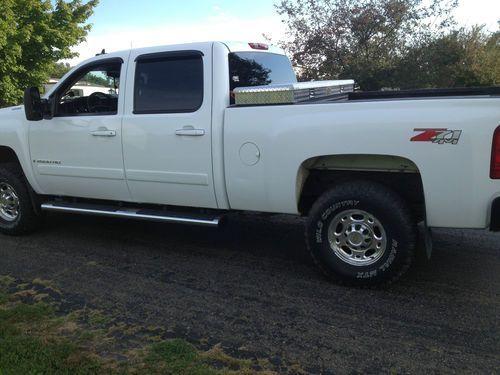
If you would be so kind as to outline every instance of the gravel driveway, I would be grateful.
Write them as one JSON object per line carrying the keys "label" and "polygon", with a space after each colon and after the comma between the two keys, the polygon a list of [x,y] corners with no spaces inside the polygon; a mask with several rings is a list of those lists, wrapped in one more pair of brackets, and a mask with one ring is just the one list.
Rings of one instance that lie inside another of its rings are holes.
{"label": "gravel driveway", "polygon": [[280,372],[281,365],[298,363],[310,373],[440,373],[444,372],[475,373],[500,373],[500,234],[470,230],[434,230],[434,259],[428,264],[417,262],[402,280],[385,290],[360,290],[333,285],[323,278],[312,263],[304,247],[302,221],[288,216],[263,217],[255,215],[233,215],[223,228],[218,229],[129,221],[92,217],[49,215],[45,227],[34,235],[19,238],[0,236],[0,273],[24,280],[39,278],[52,280],[60,289],[127,321],[162,327],[173,337],[184,338],[198,345],[222,344],[226,351],[236,356],[268,358]]}

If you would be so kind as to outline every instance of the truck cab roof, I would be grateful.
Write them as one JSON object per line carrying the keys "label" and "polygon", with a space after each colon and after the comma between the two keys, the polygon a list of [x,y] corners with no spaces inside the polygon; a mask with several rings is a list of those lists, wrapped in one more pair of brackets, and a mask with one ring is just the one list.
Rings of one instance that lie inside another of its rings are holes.
{"label": "truck cab roof", "polygon": [[281,55],[285,55],[285,51],[279,47],[264,43],[245,42],[237,41],[211,41],[207,42],[201,42],[177,44],[136,48],[109,53],[100,54],[84,61],[77,65],[82,65],[91,61],[96,61],[100,59],[105,59],[115,57],[120,57],[127,56],[132,50],[141,52],[145,54],[156,51],[161,47],[163,47],[167,50],[192,50],[203,49],[216,43],[223,45],[227,48],[229,52],[253,52],[272,53]]}

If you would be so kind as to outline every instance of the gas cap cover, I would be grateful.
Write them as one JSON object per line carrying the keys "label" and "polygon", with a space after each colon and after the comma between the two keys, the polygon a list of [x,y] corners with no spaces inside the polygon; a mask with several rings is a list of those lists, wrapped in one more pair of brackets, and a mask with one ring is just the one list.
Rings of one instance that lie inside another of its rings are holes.
{"label": "gas cap cover", "polygon": [[258,146],[251,142],[247,142],[242,145],[239,151],[239,155],[241,160],[245,165],[250,166],[257,164],[260,159],[261,154],[259,149]]}

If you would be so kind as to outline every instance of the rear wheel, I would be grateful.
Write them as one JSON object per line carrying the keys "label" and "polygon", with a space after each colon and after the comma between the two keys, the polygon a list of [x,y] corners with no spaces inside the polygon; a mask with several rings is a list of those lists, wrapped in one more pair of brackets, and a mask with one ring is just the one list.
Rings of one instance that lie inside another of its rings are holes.
{"label": "rear wheel", "polygon": [[16,164],[4,164],[0,166],[0,232],[11,235],[19,235],[29,233],[36,229],[39,223],[39,218],[34,209],[29,193],[28,188],[21,170]]}
{"label": "rear wheel", "polygon": [[361,286],[375,286],[389,283],[399,278],[409,267],[414,256],[417,233],[416,222],[406,204],[396,193],[382,185],[368,181],[355,181],[341,184],[323,194],[313,205],[306,226],[306,238],[309,249],[315,261],[330,278],[339,283]]}

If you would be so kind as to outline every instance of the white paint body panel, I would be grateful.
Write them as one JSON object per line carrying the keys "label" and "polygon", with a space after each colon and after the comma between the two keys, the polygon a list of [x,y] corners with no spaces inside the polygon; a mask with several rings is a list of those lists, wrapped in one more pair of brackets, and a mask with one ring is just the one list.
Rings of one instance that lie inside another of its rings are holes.
{"label": "white paint body panel", "polygon": [[[133,81],[135,76],[136,58],[141,55],[159,52],[187,50],[182,46],[175,46],[139,49],[132,51],[129,61],[127,77],[131,84],[127,85],[125,111],[123,125],[123,145],[125,174],[133,201],[137,202],[199,207],[217,208],[212,169],[212,142],[211,138],[212,108],[212,43],[190,44],[188,50],[203,52],[204,93],[202,106],[195,113],[133,114],[134,88]],[[175,132],[187,126],[205,131],[203,136],[177,136]]]}
{"label": "white paint body panel", "polygon": [[[43,121],[30,124],[30,149],[36,177],[41,189],[51,194],[60,195],[104,199],[128,200],[130,198],[124,175],[121,139],[121,116],[79,116],[70,118],[55,118],[49,121]],[[94,137],[90,133],[100,128],[116,131],[116,137]],[[34,160],[44,160],[61,161],[61,164],[53,164],[35,163]]]}
{"label": "white paint body panel", "polygon": [[[317,156],[362,154],[399,156],[411,160],[419,168],[424,188],[428,226],[482,228],[489,226],[489,208],[493,199],[500,196],[500,180],[490,180],[489,175],[492,134],[500,122],[500,99],[487,97],[437,98],[339,102],[328,104],[313,104],[249,107],[229,107],[228,53],[232,51],[267,52],[253,50],[245,43],[222,43],[216,42],[148,48],[100,56],[90,60],[122,56],[124,61],[117,116],[81,116],[71,119],[59,118],[37,122],[27,122],[22,106],[0,110],[0,146],[9,147],[16,152],[28,180],[35,191],[41,194],[83,197],[149,203],[296,214],[300,190],[297,180],[299,171],[304,162]],[[198,50],[204,53],[204,99],[202,107],[194,113],[136,115],[132,114],[135,56],[142,54],[177,50]],[[457,145],[426,142],[410,142],[416,128],[444,128],[463,131]],[[205,135],[197,137],[176,136],[175,131],[186,125],[204,129]],[[116,137],[108,138],[90,137],[89,132],[102,126],[116,131]],[[35,159],[60,160],[61,164],[33,164]],[[283,53],[280,49],[272,48],[269,52]],[[241,149],[244,144],[253,146]],[[47,96],[57,89],[57,84]]]}
{"label": "white paint body panel", "polygon": [[32,165],[29,147],[29,128],[30,124],[26,119],[23,106],[17,106],[8,108],[0,109],[0,146],[4,146],[9,148],[15,152],[20,162],[22,168],[27,179],[34,190],[38,192],[42,191],[35,176]]}
{"label": "white paint body panel", "polygon": [[[493,198],[500,195],[500,181],[489,179],[492,136],[495,129],[500,123],[500,99],[466,98],[360,101],[326,104],[232,108],[226,110],[224,140],[227,190],[231,207],[237,209],[290,213],[297,213],[298,192],[296,186],[297,174],[302,163],[311,158],[324,155],[363,154],[399,156],[413,161],[419,169],[422,178],[426,203],[428,226],[484,228],[488,225],[488,208]],[[463,130],[458,144],[437,144],[429,142],[409,142],[416,135],[415,128],[445,128]],[[254,142],[261,150],[261,161],[254,166],[246,166],[238,158],[239,147],[246,142]]]}

